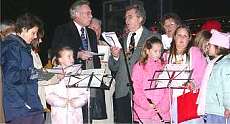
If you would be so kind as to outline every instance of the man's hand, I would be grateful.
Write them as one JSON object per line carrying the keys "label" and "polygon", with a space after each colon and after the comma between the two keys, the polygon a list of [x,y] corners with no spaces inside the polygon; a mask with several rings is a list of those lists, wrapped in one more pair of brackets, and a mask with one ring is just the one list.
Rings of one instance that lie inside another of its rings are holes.
{"label": "man's hand", "polygon": [[111,47],[111,52],[113,56],[113,57],[118,58],[119,58],[120,52],[120,48],[116,47]]}
{"label": "man's hand", "polygon": [[91,53],[87,51],[79,51],[77,57],[78,58],[82,59],[83,60],[88,60],[93,57]]}

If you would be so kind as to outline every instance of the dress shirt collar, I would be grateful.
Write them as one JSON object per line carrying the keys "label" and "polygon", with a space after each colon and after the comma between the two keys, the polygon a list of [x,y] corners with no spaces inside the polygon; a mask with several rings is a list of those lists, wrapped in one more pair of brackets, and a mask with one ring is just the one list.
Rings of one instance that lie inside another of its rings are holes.
{"label": "dress shirt collar", "polygon": [[131,37],[133,33],[136,33],[135,37],[134,35],[135,43],[135,45],[136,47],[139,41],[143,31],[143,27],[141,26],[139,29],[134,32],[129,32],[127,39],[127,48],[129,46],[130,40]]}
{"label": "dress shirt collar", "polygon": [[[78,30],[80,37],[81,35],[81,30],[82,26],[81,26],[77,23],[74,21],[74,23]],[[86,29],[87,28],[83,27],[85,30],[84,31],[86,35]]]}

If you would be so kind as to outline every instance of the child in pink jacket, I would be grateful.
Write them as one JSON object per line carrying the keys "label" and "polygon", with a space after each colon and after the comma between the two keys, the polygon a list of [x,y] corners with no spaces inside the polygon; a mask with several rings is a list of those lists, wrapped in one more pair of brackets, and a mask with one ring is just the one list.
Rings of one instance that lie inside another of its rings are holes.
{"label": "child in pink jacket", "polygon": [[[88,99],[88,90],[87,92],[85,88],[66,88],[66,85],[70,85],[75,83],[79,80],[77,78],[68,76],[65,76],[64,78],[60,80],[58,84],[46,86],[46,97],[47,101],[51,106],[51,118],[52,124],[83,124],[82,106],[86,104]],[[63,70],[65,74],[71,73],[72,68],[68,66],[74,65],[73,52],[69,47],[62,47],[58,52],[56,58],[58,63]]]}
{"label": "child in pink jacket", "polygon": [[[170,119],[170,101],[169,90],[167,89],[147,90],[148,91],[144,90],[150,88],[151,81],[147,80],[152,79],[153,75],[154,75],[155,71],[162,70],[164,66],[164,64],[161,60],[160,58],[162,53],[163,47],[161,40],[158,39],[154,37],[151,37],[151,38],[147,40],[145,44],[141,54],[141,58],[139,62],[135,64],[133,69],[132,76],[133,85],[135,92],[133,96],[134,104],[134,112],[133,110],[134,121],[136,121],[140,123],[142,122],[145,124],[153,124],[161,123],[162,120],[167,121],[171,120]],[[153,104],[150,104],[148,100],[147,99],[151,100]],[[154,86],[156,82],[152,82],[152,86]],[[159,113],[162,118],[161,119],[157,113]],[[155,78],[160,74],[157,74]],[[153,110],[155,106],[156,110]]]}

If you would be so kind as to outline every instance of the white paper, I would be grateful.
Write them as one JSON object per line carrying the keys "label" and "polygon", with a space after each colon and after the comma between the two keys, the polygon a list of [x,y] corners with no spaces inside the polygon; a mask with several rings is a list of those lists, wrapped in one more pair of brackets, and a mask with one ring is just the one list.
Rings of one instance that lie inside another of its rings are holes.
{"label": "white paper", "polygon": [[47,71],[49,73],[59,74],[63,73],[63,69],[61,68],[52,68],[50,69],[45,69],[45,71]]}
{"label": "white paper", "polygon": [[90,52],[89,53],[93,56],[104,56],[106,54],[102,53]]}
{"label": "white paper", "polygon": [[65,70],[65,72],[69,72],[65,75],[74,75],[78,73],[79,71],[80,73],[81,65],[82,64],[75,64],[70,66],[69,66],[65,68],[64,69],[64,70],[63,69],[62,67],[55,67],[51,69],[45,69],[48,73],[61,74],[63,74],[63,70],[64,71]]}
{"label": "white paper", "polygon": [[115,32],[103,32],[102,35],[105,40],[111,47],[115,47],[122,48],[117,36]]}
{"label": "white paper", "polygon": [[80,64],[76,64],[69,66],[64,69],[66,73],[67,72],[69,72],[64,75],[75,75],[80,74],[81,70],[81,66],[83,65]]}
{"label": "white paper", "polygon": [[103,54],[105,55],[100,57],[101,61],[108,62],[108,61],[110,54],[110,47],[108,46],[102,45],[98,45],[98,53]]}
{"label": "white paper", "polygon": [[94,75],[104,75],[105,69],[89,69],[85,70],[82,70],[81,75],[88,75],[92,74],[93,71],[94,73]]}

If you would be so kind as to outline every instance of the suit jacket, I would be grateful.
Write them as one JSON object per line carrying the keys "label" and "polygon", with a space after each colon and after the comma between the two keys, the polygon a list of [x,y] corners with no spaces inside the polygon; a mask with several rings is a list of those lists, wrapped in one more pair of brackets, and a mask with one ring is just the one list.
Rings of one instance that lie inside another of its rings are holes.
{"label": "suit jacket", "polygon": [[[118,60],[116,61],[113,56],[110,56],[109,59],[108,63],[109,67],[112,72],[116,73],[115,80],[116,80],[115,89],[115,97],[118,98],[122,97],[127,96],[129,92],[129,88],[127,85],[129,82],[130,84],[126,67],[125,60],[123,53],[121,51],[121,53]],[[137,46],[134,51],[130,59],[128,60],[127,58],[129,69],[130,74],[134,64],[138,61],[140,57],[140,53],[142,48],[144,44],[146,39],[151,36],[155,36],[161,39],[161,35],[159,34],[154,34],[147,29],[148,28],[143,27],[143,31],[139,40]],[[127,37],[125,37],[123,41],[123,45],[126,52],[127,46]]]}
{"label": "suit jacket", "polygon": [[[52,53],[56,53],[58,49],[64,46],[68,46],[72,48],[74,50],[75,58],[75,63],[78,63],[77,54],[80,49],[79,49],[82,45],[81,37],[80,36],[78,30],[73,21],[70,22],[57,27],[55,31],[54,37],[52,43]],[[103,119],[107,118],[105,105],[104,90],[100,89],[90,89],[92,90],[90,91],[94,90],[95,94],[96,93],[95,97],[90,97],[90,115],[91,119]],[[87,27],[86,28],[86,29],[90,45],[91,51],[96,53],[98,52],[97,45],[97,40],[95,32]],[[93,62],[94,68],[99,68],[101,67],[100,60],[98,56],[94,56],[93,58]],[[87,118],[86,115],[82,115],[85,117],[84,119],[84,120],[88,120],[86,119]],[[82,110],[85,112],[82,114],[87,114],[86,110]],[[84,67],[85,62],[83,62],[83,70],[85,66]],[[97,110],[96,110],[92,108],[97,108]]]}
{"label": "suit jacket", "polygon": [[[77,52],[78,54],[79,49],[82,45],[81,37],[80,36],[78,30],[73,21],[70,22],[57,27],[55,31],[54,36],[52,43],[52,55],[55,55],[58,49],[62,47],[67,46],[71,47],[74,51],[75,57],[75,63],[79,62],[78,61],[77,56]],[[94,52],[98,52],[97,45],[97,40],[95,32],[91,29],[87,27],[86,26],[87,35],[88,33],[88,38],[90,43],[91,51]],[[95,56],[93,58],[94,68],[100,68],[100,61],[99,57]],[[83,65],[85,64],[84,62]]]}

